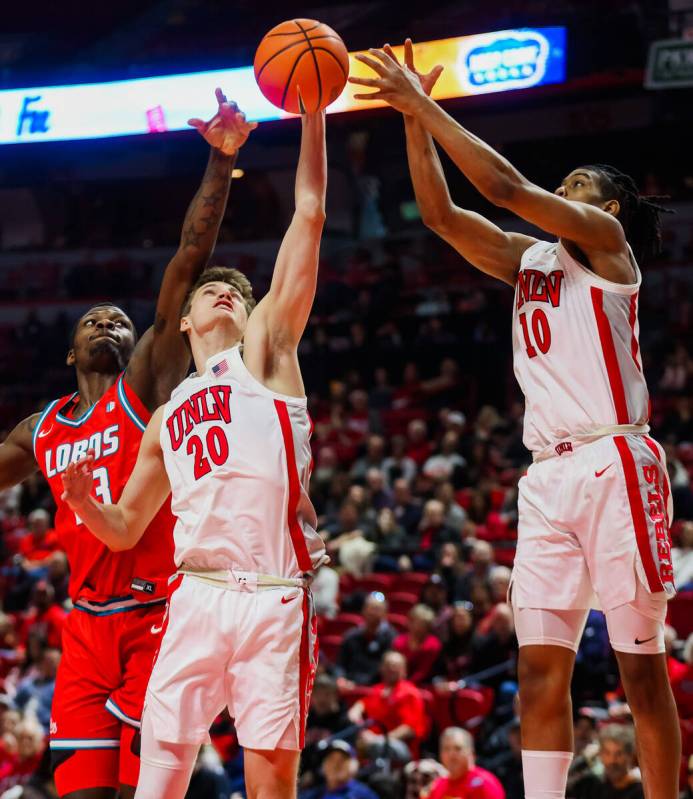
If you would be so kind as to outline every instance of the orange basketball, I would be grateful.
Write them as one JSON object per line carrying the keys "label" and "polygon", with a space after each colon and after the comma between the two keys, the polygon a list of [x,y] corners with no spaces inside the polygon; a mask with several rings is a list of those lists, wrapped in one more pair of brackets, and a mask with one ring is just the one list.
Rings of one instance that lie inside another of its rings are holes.
{"label": "orange basketball", "polygon": [[254,60],[254,71],[257,82],[263,94],[271,103],[291,113],[314,112],[325,108],[339,96],[345,86],[349,71],[348,52],[340,36],[331,28],[317,21],[308,19],[295,19],[281,23],[268,32],[259,44]]}

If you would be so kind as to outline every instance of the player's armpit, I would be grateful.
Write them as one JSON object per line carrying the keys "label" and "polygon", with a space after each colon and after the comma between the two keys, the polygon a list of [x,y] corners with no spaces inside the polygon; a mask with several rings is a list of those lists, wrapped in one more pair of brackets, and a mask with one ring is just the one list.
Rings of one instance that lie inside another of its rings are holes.
{"label": "player's armpit", "polygon": [[28,417],[17,425],[0,446],[0,491],[22,482],[38,469],[33,449],[33,433],[41,415],[39,412]]}
{"label": "player's armpit", "polygon": [[479,214],[451,205],[450,210],[428,227],[433,230],[460,253],[465,259],[479,270],[514,287],[520,266],[522,254],[538,240],[523,234],[506,232]]}

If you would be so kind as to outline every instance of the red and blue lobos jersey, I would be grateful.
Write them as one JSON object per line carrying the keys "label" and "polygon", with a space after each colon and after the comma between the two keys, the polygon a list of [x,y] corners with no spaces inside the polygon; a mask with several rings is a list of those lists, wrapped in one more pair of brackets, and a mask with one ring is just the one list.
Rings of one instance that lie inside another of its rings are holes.
{"label": "red and blue lobos jersey", "polygon": [[601,428],[630,424],[643,425],[648,421],[649,400],[639,352],[637,308],[641,276],[636,264],[636,283],[629,285],[616,284],[601,278],[575,260],[561,244],[540,241],[527,249],[523,255],[516,285],[513,325],[514,372],[525,396],[524,443],[534,453],[567,438],[593,433]]}
{"label": "red and blue lobos jersey", "polygon": [[167,577],[175,570],[173,562],[173,522],[169,499],[161,508],[136,546],[129,551],[113,552],[92,535],[61,497],[63,490],[61,475],[70,463],[84,457],[90,449],[94,452],[94,484],[92,492],[97,500],[108,504],[117,502],[134,467],[149,413],[121,375],[96,403],[79,418],[70,414],[79,401],[77,393],[51,402],[44,410],[34,431],[34,450],[37,462],[50,486],[57,508],[55,527],[71,568],[70,594],[73,601],[79,598],[94,602],[118,598],[150,599],[165,593]]}

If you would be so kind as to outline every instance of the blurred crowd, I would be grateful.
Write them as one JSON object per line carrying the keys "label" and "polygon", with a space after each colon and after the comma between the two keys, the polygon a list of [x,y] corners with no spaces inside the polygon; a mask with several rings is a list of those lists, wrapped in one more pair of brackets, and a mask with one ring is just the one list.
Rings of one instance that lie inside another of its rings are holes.
{"label": "blurred crowd", "polygon": [[[421,236],[331,252],[324,261],[314,315],[299,352],[314,422],[312,496],[332,564],[319,572],[312,586],[319,616],[320,662],[312,698],[300,782],[303,799],[385,799],[448,796],[521,799],[522,789],[516,673],[516,639],[506,598],[517,535],[517,483],[531,459],[522,444],[522,402],[512,374],[510,339],[511,292],[470,274],[442,244]],[[69,568],[52,526],[54,509],[43,480],[37,476],[0,496],[0,797],[53,796],[45,754],[52,693],[61,650],[61,627],[70,607],[66,592]],[[641,346],[653,402],[653,432],[666,449],[675,507],[674,560],[680,596],[671,603],[667,639],[669,670],[680,713],[686,756],[693,755],[693,378],[690,276],[666,259],[647,272],[641,298]],[[641,796],[631,720],[601,614],[592,612],[578,654],[573,686],[576,755],[568,793],[574,799]],[[0,329],[2,419],[7,425],[72,387],[73,378],[63,362],[70,322],[65,315],[50,323],[31,312],[22,323]],[[201,752],[189,797],[228,797],[242,790],[242,758],[231,719],[222,714],[211,731],[213,744]],[[151,281],[138,283],[141,268],[125,263],[144,305],[135,307],[140,332],[151,309]],[[693,797],[692,763],[682,762],[682,785]],[[59,268],[77,282],[81,266]]]}

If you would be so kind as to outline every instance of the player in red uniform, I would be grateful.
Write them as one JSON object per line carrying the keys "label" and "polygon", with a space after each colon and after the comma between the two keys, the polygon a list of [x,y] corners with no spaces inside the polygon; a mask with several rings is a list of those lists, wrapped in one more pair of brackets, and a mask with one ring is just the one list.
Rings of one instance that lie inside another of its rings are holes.
{"label": "player in red uniform", "polygon": [[167,502],[159,511],[135,549],[114,553],[99,542],[62,500],[61,472],[89,449],[97,452],[95,495],[104,503],[116,502],[134,466],[142,435],[153,410],[167,400],[172,389],[186,376],[191,354],[179,332],[180,307],[190,288],[209,261],[225,210],[232,170],[238,151],[256,124],[247,122],[244,115],[217,90],[218,112],[208,124],[196,119],[191,122],[212,147],[207,170],[185,217],[180,246],[165,271],[157,302],[155,323],[138,341],[133,323],[121,309],[107,302],[94,306],[76,322],[66,362],[77,370],[77,392],[54,401],[16,426],[0,448],[0,490],[18,483],[39,468],[47,479],[57,505],[56,529],[71,566],[70,595],[75,607],[63,629],[64,652],[57,677],[51,723],[51,747],[58,795],[72,799],[113,799],[119,790],[122,798],[133,797],[139,770],[136,738],[146,686],[161,633],[168,577],[174,571],[172,530],[173,520]]}

